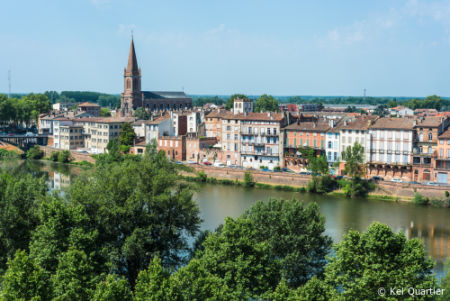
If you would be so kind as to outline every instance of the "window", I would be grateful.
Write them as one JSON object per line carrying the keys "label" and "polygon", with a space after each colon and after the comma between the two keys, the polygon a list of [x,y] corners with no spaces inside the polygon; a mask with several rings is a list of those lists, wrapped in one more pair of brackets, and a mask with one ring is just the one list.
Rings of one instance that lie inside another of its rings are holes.
{"label": "window", "polygon": [[328,161],[329,161],[333,160],[331,158],[331,154],[330,150],[327,154],[327,157]]}
{"label": "window", "polygon": [[334,152],[334,161],[337,161],[337,152]]}
{"label": "window", "polygon": [[428,134],[428,141],[432,141],[432,136],[433,136],[431,132]]}
{"label": "window", "polygon": [[448,149],[447,152],[447,158],[450,158],[450,149]]}
{"label": "window", "polygon": [[423,133],[420,133],[419,136],[419,141],[422,142],[423,140]]}
{"label": "window", "polygon": [[430,146],[428,146],[428,154],[431,154],[432,152],[432,147]]}
{"label": "window", "polygon": [[439,154],[439,155],[442,159],[443,155],[443,149],[440,149]]}
{"label": "window", "polygon": [[439,140],[439,142],[442,146],[444,144],[444,140],[440,139],[442,140]]}
{"label": "window", "polygon": [[330,140],[328,143],[328,148],[332,148],[332,143]]}

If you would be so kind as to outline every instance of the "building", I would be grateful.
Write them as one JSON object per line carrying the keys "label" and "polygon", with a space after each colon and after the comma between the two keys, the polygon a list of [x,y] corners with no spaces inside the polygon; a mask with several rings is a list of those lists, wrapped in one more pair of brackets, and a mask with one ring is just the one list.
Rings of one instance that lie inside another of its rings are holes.
{"label": "building", "polygon": [[79,114],[85,113],[93,117],[100,117],[100,112],[101,106],[97,104],[86,102],[82,103],[77,106],[76,114],[78,115]]}
{"label": "building", "polygon": [[414,116],[414,111],[411,109],[407,107],[402,106],[398,106],[390,109],[390,114],[399,117]]}
{"label": "building", "polygon": [[186,139],[186,160],[193,161],[199,163],[206,161],[213,162],[220,159],[218,157],[221,150],[213,147],[217,142],[217,137],[189,137],[189,135]]}
{"label": "building", "polygon": [[52,105],[52,109],[57,112],[61,112],[70,110],[75,104],[73,103],[56,103]]}
{"label": "building", "polygon": [[222,118],[222,126],[221,124],[222,132],[221,142],[222,156],[222,162],[228,166],[231,165],[241,165],[241,139],[245,139],[241,130],[241,121],[242,117],[246,114],[239,114],[229,114]]}
{"label": "building", "polygon": [[435,166],[434,168],[435,178],[438,183],[450,184],[450,179],[449,175],[450,171],[450,128],[446,128],[448,129],[438,136],[438,144],[436,150]]}
{"label": "building", "polygon": [[318,104],[311,103],[309,104],[303,104],[299,105],[299,110],[302,112],[316,112],[320,110],[320,105]]}
{"label": "building", "polygon": [[253,112],[253,102],[251,99],[237,98],[235,99],[234,100],[234,107],[233,112],[238,114],[241,113],[248,113]]}
{"label": "building", "polygon": [[415,121],[411,119],[403,118],[380,118],[373,123],[369,128],[371,140],[371,152],[370,161],[367,168],[368,176],[381,176],[386,179],[399,178],[407,181],[411,181],[412,175],[412,151]]}
{"label": "building", "polygon": [[353,147],[355,142],[356,142],[362,145],[364,149],[364,162],[368,162],[370,160],[371,148],[371,140],[370,135],[369,128],[378,117],[379,116],[371,116],[364,115],[349,119],[345,119],[342,124],[340,128],[340,139],[339,143],[342,162],[342,153],[349,146]]}
{"label": "building", "polygon": [[[225,138],[227,131],[223,133],[223,146],[227,148],[234,147],[233,151],[240,151],[242,155],[240,159],[242,166],[258,169],[263,166],[273,170],[274,168],[283,166],[283,145],[280,139],[281,129],[285,126],[286,120],[284,114],[268,112],[269,113],[258,113],[238,114],[231,118],[241,122],[236,125],[241,127],[240,138],[240,146],[235,135],[233,138],[235,143],[238,143],[237,147],[231,143],[227,143]],[[228,156],[227,163],[228,165]]]}
{"label": "building", "polygon": [[218,143],[220,143],[222,139],[222,119],[232,113],[223,109],[219,109],[214,111],[213,111],[205,115],[205,136],[208,137],[216,137],[218,141]]}
{"label": "building", "polygon": [[175,136],[174,132],[174,128],[172,125],[172,121],[169,114],[164,115],[151,120],[138,120],[133,123],[133,128],[135,132],[138,137],[144,137],[145,144],[150,144],[154,140],[158,140],[159,137],[164,136]]}
{"label": "building", "polygon": [[330,168],[331,174],[335,174],[334,164],[340,160],[340,127],[343,123],[343,119],[328,119],[329,124],[329,128],[325,135],[325,152],[328,164]]}
{"label": "building", "polygon": [[142,107],[150,111],[163,111],[184,110],[192,107],[192,99],[183,92],[151,91],[141,91],[141,70],[138,66],[133,39],[131,41],[127,67],[124,70],[124,91],[121,95],[121,106],[118,112],[120,116],[132,116],[134,112],[137,108]]}
{"label": "building", "polygon": [[435,116],[439,113],[438,112],[436,109],[416,109],[415,111],[414,109],[414,114],[418,117],[423,117],[428,116],[430,117]]}
{"label": "building", "polygon": [[81,148],[84,148],[84,138],[83,127],[79,125],[67,124],[69,125],[63,125],[59,126],[59,149],[68,150],[73,150]]}
{"label": "building", "polygon": [[122,123],[134,123],[137,118],[131,117],[123,117],[119,118],[111,117],[100,117],[98,118],[82,118],[74,119],[73,122],[76,125],[82,126],[84,130],[85,140],[85,148],[90,152],[95,154],[100,153],[104,153],[110,140],[119,138],[122,128]]}
{"label": "building", "polygon": [[173,125],[174,136],[179,136],[186,135],[187,133],[187,116],[185,113],[181,112],[171,112],[171,118]]}
{"label": "building", "polygon": [[438,137],[447,129],[450,120],[449,118],[429,117],[419,117],[416,121],[414,128],[413,157],[413,180],[418,182],[435,181],[436,179],[432,169],[435,165],[435,160],[438,141]]}
{"label": "building", "polygon": [[171,137],[167,136],[161,136],[158,140],[157,149],[164,152],[169,160],[184,161],[186,160],[186,136]]}

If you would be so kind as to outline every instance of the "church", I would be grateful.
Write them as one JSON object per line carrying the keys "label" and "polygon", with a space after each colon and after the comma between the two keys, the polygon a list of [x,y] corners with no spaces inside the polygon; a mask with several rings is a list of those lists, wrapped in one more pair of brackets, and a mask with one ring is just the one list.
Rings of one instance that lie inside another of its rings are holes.
{"label": "church", "polygon": [[120,116],[125,117],[133,116],[135,110],[141,107],[145,108],[148,112],[163,111],[185,110],[192,107],[192,99],[183,92],[163,91],[141,91],[141,70],[138,66],[133,39],[132,37],[127,66],[124,71],[124,91],[121,95],[121,106],[118,112]]}

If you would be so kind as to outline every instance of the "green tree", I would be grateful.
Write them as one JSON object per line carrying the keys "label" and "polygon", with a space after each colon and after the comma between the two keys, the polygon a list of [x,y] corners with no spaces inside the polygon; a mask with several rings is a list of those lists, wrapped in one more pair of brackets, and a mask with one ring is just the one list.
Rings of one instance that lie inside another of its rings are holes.
{"label": "green tree", "polygon": [[344,172],[348,175],[353,178],[358,178],[362,177],[365,173],[363,162],[364,162],[364,147],[356,141],[353,146],[348,146],[342,153],[342,158],[345,163],[345,167]]}
{"label": "green tree", "polygon": [[135,289],[135,297],[136,301],[151,301],[170,300],[170,285],[169,280],[170,274],[167,270],[163,268],[161,264],[161,260],[156,256],[151,262],[148,267],[148,269],[142,270],[139,274],[137,278]]}
{"label": "green tree", "polygon": [[49,275],[32,260],[28,257],[24,251],[17,251],[14,258],[8,261],[8,268],[1,281],[0,299],[5,301],[28,300],[38,301],[51,300],[51,292],[52,292],[49,279]]}
{"label": "green tree", "polygon": [[149,260],[154,256],[159,256],[166,267],[175,267],[184,262],[182,255],[190,250],[187,239],[197,233],[200,222],[198,205],[192,200],[192,193],[186,185],[179,183],[178,168],[166,159],[162,152],[156,153],[150,152],[142,157],[136,157],[119,162],[97,166],[91,177],[78,177],[69,190],[70,198],[73,204],[79,204],[83,206],[89,219],[88,224],[98,231],[97,248],[108,250],[106,260],[113,270],[127,277],[132,287],[140,270],[145,269],[149,264]]}
{"label": "green tree", "polygon": [[38,159],[42,159],[44,155],[44,153],[37,144],[35,146],[29,149],[26,153],[27,160],[28,159],[32,159],[36,160]]}
{"label": "green tree", "polygon": [[31,232],[35,229],[39,221],[37,214],[37,209],[41,200],[44,196],[46,192],[46,184],[44,178],[36,178],[29,174],[25,175],[14,171],[0,173],[0,272],[4,269],[8,258],[12,258],[17,250],[27,250],[31,236]]}
{"label": "green tree", "polygon": [[100,110],[100,116],[103,117],[109,117],[111,116],[111,112],[110,109],[106,108],[103,108],[103,106]]}
{"label": "green tree", "polygon": [[71,155],[70,151],[66,150],[65,150],[58,153],[58,162],[65,163],[67,163],[71,161]]}
{"label": "green tree", "polygon": [[378,106],[377,106],[373,113],[373,115],[377,115],[381,117],[385,117],[385,116],[389,115],[389,111],[386,105],[380,105]]}
{"label": "green tree", "polygon": [[140,107],[136,109],[134,113],[134,116],[139,118],[140,119],[145,120],[149,120],[151,116],[143,107]]}
{"label": "green tree", "polygon": [[92,301],[132,301],[134,300],[132,292],[126,279],[119,278],[111,274],[107,276],[106,280],[101,281],[97,284],[95,292],[93,296]]}
{"label": "green tree", "polygon": [[242,94],[232,94],[226,101],[225,108],[228,110],[232,109],[234,106],[234,101],[236,98],[243,99],[249,99],[246,95]]}
{"label": "green tree", "polygon": [[256,242],[267,242],[269,245],[269,253],[271,258],[275,258],[279,261],[281,274],[286,280],[289,286],[295,288],[305,283],[308,279],[314,275],[320,275],[323,271],[326,261],[325,257],[329,252],[331,244],[331,238],[324,235],[325,227],[325,222],[324,217],[320,214],[318,205],[314,202],[304,206],[302,202],[294,199],[290,200],[281,200],[272,199],[267,202],[259,201],[243,214],[243,218],[251,220],[256,231]]}
{"label": "green tree", "polygon": [[252,173],[250,171],[246,171],[244,175],[244,187],[250,188],[248,187],[254,187],[255,183],[254,179],[253,178]]}
{"label": "green tree", "polygon": [[131,123],[128,123],[126,122],[122,124],[121,134],[120,132],[119,138],[120,144],[123,145],[129,146],[133,145],[136,135],[132,126]]}
{"label": "green tree", "polygon": [[254,107],[255,112],[273,112],[278,111],[278,101],[273,96],[265,94],[263,94],[256,100],[255,105],[255,109]]}
{"label": "green tree", "polygon": [[55,274],[52,275],[51,279],[54,291],[55,298],[53,300],[57,301],[62,300],[90,300],[93,294],[98,277],[95,273],[88,257],[84,252],[74,249],[69,249],[68,251],[62,254],[57,268]]}
{"label": "green tree", "polygon": [[437,298],[438,301],[443,301],[450,300],[450,258],[447,258],[446,262],[445,263],[445,276],[441,278],[440,285],[439,285],[441,289],[444,289],[444,291],[442,295]]}
{"label": "green tree", "polygon": [[260,234],[250,219],[242,218],[235,220],[226,217],[224,225],[220,232],[209,235],[203,243],[204,250],[198,253],[201,264],[213,275],[224,280],[228,287],[234,292],[240,295],[240,299],[255,298],[260,297],[276,286],[280,277],[280,261],[271,259],[270,245],[267,241],[261,242],[258,238]]}
{"label": "green tree", "polygon": [[436,280],[432,274],[433,262],[428,257],[420,241],[416,239],[407,240],[403,233],[395,234],[388,226],[374,222],[364,234],[351,230],[346,234],[341,242],[335,246],[335,256],[330,256],[328,265],[325,270],[325,281],[334,288],[330,293],[335,296],[329,299],[337,300],[386,300],[378,294],[378,288],[385,288],[389,293],[389,288],[403,288],[407,287],[422,288],[431,288],[436,287]]}

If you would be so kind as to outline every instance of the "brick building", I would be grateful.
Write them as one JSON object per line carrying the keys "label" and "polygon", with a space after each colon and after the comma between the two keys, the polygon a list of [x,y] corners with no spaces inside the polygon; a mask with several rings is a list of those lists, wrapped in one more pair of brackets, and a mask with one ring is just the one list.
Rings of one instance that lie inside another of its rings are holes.
{"label": "brick building", "polygon": [[205,131],[206,137],[216,137],[219,143],[222,139],[222,119],[227,116],[231,114],[230,112],[223,109],[219,109],[211,112],[205,116]]}
{"label": "brick building", "polygon": [[171,160],[184,161],[186,160],[186,136],[171,137],[167,136],[163,136],[158,138],[157,149],[162,151],[166,154],[167,158]]}
{"label": "brick building", "polygon": [[86,113],[91,116],[94,117],[100,117],[100,112],[101,106],[93,103],[85,102],[78,105],[77,108],[76,114]]}
{"label": "brick building", "polygon": [[440,183],[450,184],[450,178],[448,175],[450,172],[450,127],[444,132],[438,136],[438,144],[436,149],[435,168],[434,166],[435,177],[436,181]]}

